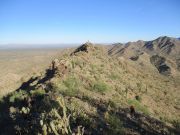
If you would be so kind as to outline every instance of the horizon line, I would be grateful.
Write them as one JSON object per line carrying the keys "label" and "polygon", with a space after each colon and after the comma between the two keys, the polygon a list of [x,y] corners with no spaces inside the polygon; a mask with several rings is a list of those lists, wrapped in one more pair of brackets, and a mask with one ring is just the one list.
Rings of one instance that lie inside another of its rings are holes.
{"label": "horizon line", "polygon": [[[74,42],[68,43],[64,43],[66,42],[62,43],[64,42],[59,43],[61,42],[57,43],[0,43],[0,47],[2,45],[80,45],[84,43],[86,43],[82,41],[83,42],[76,42],[72,43]],[[141,40],[142,41],[151,41],[161,37],[166,37],[178,39],[180,38],[180,35],[179,37],[175,37],[169,36],[163,35],[165,36],[159,36],[155,38],[148,40],[138,39],[140,40],[133,40],[132,42],[132,40],[124,42],[120,41],[106,42],[97,42],[89,41],[91,42],[95,44],[106,44],[104,45],[108,44],[121,43],[136,42]],[[90,40],[85,41],[87,42],[88,41]]]}

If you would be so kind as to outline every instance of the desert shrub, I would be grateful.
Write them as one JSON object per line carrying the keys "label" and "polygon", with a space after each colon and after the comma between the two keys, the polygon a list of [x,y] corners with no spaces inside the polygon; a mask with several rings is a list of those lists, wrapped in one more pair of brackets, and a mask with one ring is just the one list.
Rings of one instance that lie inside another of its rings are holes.
{"label": "desert shrub", "polygon": [[96,92],[103,93],[109,89],[109,88],[107,84],[103,82],[98,82],[94,84],[91,89]]}
{"label": "desert shrub", "polygon": [[0,97],[0,103],[4,102],[3,101],[3,97]]}
{"label": "desert shrub", "polygon": [[41,96],[45,94],[46,93],[44,89],[36,89],[38,90],[34,90],[30,91],[31,95],[36,96]]}
{"label": "desert shrub", "polygon": [[137,95],[136,97],[135,95],[135,99],[140,102],[142,101],[142,100],[141,96]]}
{"label": "desert shrub", "polygon": [[64,80],[58,82],[54,82],[50,84],[49,88],[52,92],[57,93],[59,93],[66,96],[66,95],[69,96],[74,96],[78,93],[79,87],[79,80],[74,77],[70,76],[72,77],[69,77]]}
{"label": "desert shrub", "polygon": [[143,112],[143,113],[148,115],[149,113],[149,112],[148,108],[140,104],[140,102],[136,100],[128,100],[128,104],[131,105],[133,105],[134,106],[136,110]]}
{"label": "desert shrub", "polygon": [[53,92],[57,92],[59,89],[59,84],[52,82],[54,83],[50,82],[52,83],[48,83],[46,87],[46,89],[51,90]]}
{"label": "desert shrub", "polygon": [[71,120],[72,123],[70,124],[78,126],[79,125],[83,125],[84,128],[85,126],[85,129],[92,129],[92,127],[93,123],[92,125],[93,122],[91,118],[83,112],[79,112],[77,113],[78,112],[74,113],[75,114],[71,117],[72,121]]}
{"label": "desert shrub", "polygon": [[164,122],[168,122],[170,121],[166,118],[162,116],[160,116],[159,119]]}
{"label": "desert shrub", "polygon": [[106,114],[105,118],[107,123],[108,123],[109,127],[108,128],[108,132],[107,130],[108,134],[115,135],[119,135],[124,134],[124,130],[122,121],[118,118],[120,117],[118,117],[114,114]]}
{"label": "desert shrub", "polygon": [[57,81],[59,82],[52,82],[47,85],[48,87],[47,88],[54,93],[58,93],[62,90],[66,88],[66,87],[62,81]]}
{"label": "desert shrub", "polygon": [[116,108],[117,107],[115,103],[116,102],[114,102],[111,100],[109,100],[108,105],[113,108]]}
{"label": "desert shrub", "polygon": [[106,66],[103,64],[101,64],[100,67],[104,68]]}
{"label": "desert shrub", "polygon": [[79,86],[78,80],[74,77],[69,77],[71,78],[68,78],[65,80],[63,82],[67,89],[63,92],[65,95],[73,96],[77,94]]}
{"label": "desert shrub", "polygon": [[178,119],[174,120],[171,121],[173,122],[171,122],[173,126],[177,129],[180,129],[180,120]]}
{"label": "desert shrub", "polygon": [[78,87],[78,85],[77,81],[75,77],[72,77],[68,78],[62,82],[64,83],[66,87],[71,89],[75,87]]}
{"label": "desert shrub", "polygon": [[[58,98],[57,101],[59,104],[59,111],[57,108],[53,108],[50,112],[45,114],[41,114],[41,117],[40,124],[42,128],[42,133],[45,134],[56,134],[54,135],[63,134],[69,134],[73,133],[71,131],[69,120],[69,116],[67,114],[67,110],[63,99],[62,98]],[[49,132],[48,128],[52,129]]]}
{"label": "desert shrub", "polygon": [[9,102],[13,103],[17,100],[22,100],[29,95],[26,93],[28,92],[21,90],[17,91],[16,91],[11,94],[9,98]]}

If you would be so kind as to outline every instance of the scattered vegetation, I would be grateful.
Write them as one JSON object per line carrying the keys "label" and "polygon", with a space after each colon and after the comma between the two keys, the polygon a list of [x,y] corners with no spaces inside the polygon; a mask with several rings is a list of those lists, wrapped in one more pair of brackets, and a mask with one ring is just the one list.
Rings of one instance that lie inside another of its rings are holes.
{"label": "scattered vegetation", "polygon": [[128,103],[129,105],[133,105],[134,106],[136,110],[140,111],[147,115],[151,114],[150,113],[147,107],[143,106],[139,101],[135,100],[130,100],[129,98]]}
{"label": "scattered vegetation", "polygon": [[[57,67],[55,73],[50,67],[49,71],[50,75],[46,74],[41,75],[36,81],[30,83],[25,89],[21,90],[19,89],[3,98],[3,101],[0,102],[0,110],[5,110],[0,112],[0,128],[1,126],[0,134],[7,132],[10,134],[22,134],[57,135],[62,134],[66,135],[101,134],[111,134],[113,135],[126,134],[125,132],[137,134],[150,134],[150,130],[155,131],[167,129],[168,134],[168,127],[164,127],[164,123],[148,116],[150,113],[147,107],[146,108],[145,96],[152,96],[152,101],[161,102],[162,98],[155,96],[158,91],[158,95],[164,95],[164,91],[160,91],[164,81],[158,82],[157,80],[162,78],[147,73],[147,77],[138,69],[132,65],[136,62],[129,63],[121,58],[114,59],[101,52],[102,50],[98,48],[98,52],[94,51],[94,48],[84,46],[82,49],[80,46],[80,52],[73,53],[70,55],[63,55],[64,59],[59,60],[61,66]],[[129,106],[134,106],[137,117],[131,117]],[[173,127],[179,128],[179,120],[171,122],[175,126]],[[63,64],[67,72],[61,73],[63,66]],[[166,88],[162,88],[166,90],[172,85],[168,84]],[[148,93],[145,89],[144,85],[148,86]],[[142,101],[142,94],[145,94]],[[83,48],[86,52],[82,52]],[[137,129],[141,126],[141,130]],[[147,92],[143,92],[144,89]]]}
{"label": "scattered vegetation", "polygon": [[175,119],[177,120],[174,120],[171,122],[176,129],[180,129],[180,120],[179,119]]}
{"label": "scattered vegetation", "polygon": [[135,99],[140,102],[142,101],[142,100],[141,96],[137,95],[136,97],[135,95]]}
{"label": "scattered vegetation", "polygon": [[75,77],[70,77],[65,80],[63,82],[67,89],[64,91],[64,94],[71,96],[75,96],[78,92],[79,86],[78,78],[77,80]]}
{"label": "scattered vegetation", "polygon": [[[58,97],[56,100],[59,106],[57,107],[59,108],[52,108],[52,110],[48,113],[43,113],[41,116],[40,124],[42,129],[42,133],[45,134],[53,134],[57,135],[62,134],[62,135],[73,134],[70,125],[70,115],[67,114],[67,109],[64,101],[63,98]],[[77,127],[79,128],[77,135],[83,135],[84,133],[84,128]],[[50,117],[50,122],[49,120]],[[52,130],[49,130],[50,129]]]}
{"label": "scattered vegetation", "polygon": [[77,59],[75,61],[74,58],[71,62],[72,66],[72,68],[76,68],[74,67],[79,66],[81,69],[83,67],[84,63]]}
{"label": "scattered vegetation", "polygon": [[106,122],[107,120],[108,128],[108,132],[107,130],[108,134],[115,135],[120,135],[124,134],[124,130],[122,121],[114,114],[112,114],[106,113],[105,116]]}
{"label": "scattered vegetation", "polygon": [[[84,133],[84,128],[81,126],[73,127],[73,129],[78,129],[73,131],[71,127],[71,123],[70,119],[71,115],[66,107],[63,97],[60,95],[56,95],[52,93],[47,94],[45,97],[45,93],[40,90],[33,90],[33,93],[31,90],[31,95],[32,96],[28,95],[28,99],[32,99],[35,95],[34,100],[35,104],[30,101],[26,101],[31,105],[26,106],[28,105],[25,103],[24,97],[24,93],[21,91],[12,93],[15,94],[8,97],[11,104],[8,104],[8,102],[6,102],[6,106],[0,106],[0,107],[4,109],[6,108],[10,110],[9,115],[4,112],[0,112],[0,125],[2,120],[3,121],[8,118],[11,122],[11,124],[5,125],[3,125],[4,127],[1,133],[6,129],[6,133],[11,134],[14,132],[17,134],[40,134],[44,135],[53,134],[58,135],[60,134],[65,135],[72,134],[83,135]],[[11,130],[7,131],[6,128],[9,126],[10,129],[12,125],[13,126],[15,131]],[[17,99],[21,105],[21,109],[19,109],[20,105],[20,104],[14,103]],[[23,97],[20,98],[20,94]],[[41,98],[38,98],[40,94]],[[5,117],[1,117],[2,116],[7,116]]]}
{"label": "scattered vegetation", "polygon": [[106,92],[109,88],[107,84],[103,82],[99,82],[101,81],[97,82],[92,86],[91,90],[97,92],[102,93]]}
{"label": "scattered vegetation", "polygon": [[16,91],[10,94],[9,101],[10,103],[14,103],[15,101],[19,101],[24,99],[24,98],[28,96],[26,91],[22,90],[17,91],[19,92]]}
{"label": "scattered vegetation", "polygon": [[31,95],[34,96],[42,96],[46,93],[44,89],[36,89],[38,90],[34,90],[30,91]]}

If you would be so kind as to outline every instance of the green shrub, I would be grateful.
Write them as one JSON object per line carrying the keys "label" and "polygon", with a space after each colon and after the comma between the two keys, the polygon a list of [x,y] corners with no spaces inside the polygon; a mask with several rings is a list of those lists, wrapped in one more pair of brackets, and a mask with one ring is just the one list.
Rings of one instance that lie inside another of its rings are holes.
{"label": "green shrub", "polygon": [[135,99],[140,102],[142,101],[142,100],[141,96],[137,95],[136,97],[135,95]]}
{"label": "green shrub", "polygon": [[75,120],[72,120],[72,123],[78,123],[80,125],[84,125],[82,126],[89,129],[93,127],[92,126],[93,122],[91,118],[83,112],[77,112],[73,114],[75,115],[71,116],[73,117],[71,118]]}
{"label": "green shrub", "polygon": [[4,102],[3,101],[3,97],[0,97],[0,103]]}
{"label": "green shrub", "polygon": [[106,83],[102,82],[98,82],[96,83],[92,86],[92,90],[98,92],[103,93],[109,89],[108,85]]}
{"label": "green shrub", "polygon": [[16,91],[11,94],[9,98],[9,102],[13,103],[17,100],[22,100],[26,97],[28,96],[26,91],[20,90],[21,91]]}
{"label": "green shrub", "polygon": [[67,88],[63,93],[70,96],[73,96],[77,94],[79,86],[79,84],[76,78],[75,77],[72,77],[68,78],[65,80],[63,82],[66,88]]}
{"label": "green shrub", "polygon": [[45,94],[46,93],[45,90],[41,89],[36,89],[38,90],[32,90],[30,93],[34,96],[41,96]]}
{"label": "green shrub", "polygon": [[116,106],[115,101],[114,103],[111,99],[108,103],[110,107],[115,108],[116,108]]}
{"label": "green shrub", "polygon": [[108,130],[108,134],[115,135],[119,135],[124,134],[124,130],[122,121],[118,118],[120,117],[118,117],[114,114],[110,114],[112,115],[107,115],[106,118],[106,120],[109,125]]}
{"label": "green shrub", "polygon": [[136,110],[140,111],[147,115],[149,115],[149,111],[148,108],[140,104],[140,102],[136,100],[128,100],[128,103],[129,105],[133,105],[134,106]]}
{"label": "green shrub", "polygon": [[103,64],[101,64],[100,67],[104,68],[106,66]]}

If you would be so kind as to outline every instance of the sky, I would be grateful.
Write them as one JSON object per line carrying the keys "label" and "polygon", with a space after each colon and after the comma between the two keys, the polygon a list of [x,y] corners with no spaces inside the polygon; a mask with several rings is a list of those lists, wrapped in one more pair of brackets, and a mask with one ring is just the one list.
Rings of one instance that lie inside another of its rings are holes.
{"label": "sky", "polygon": [[107,43],[124,42],[140,40],[151,40],[161,36],[180,37],[180,0],[0,0],[0,44],[48,44],[71,43],[82,43],[88,40],[97,43]]}

